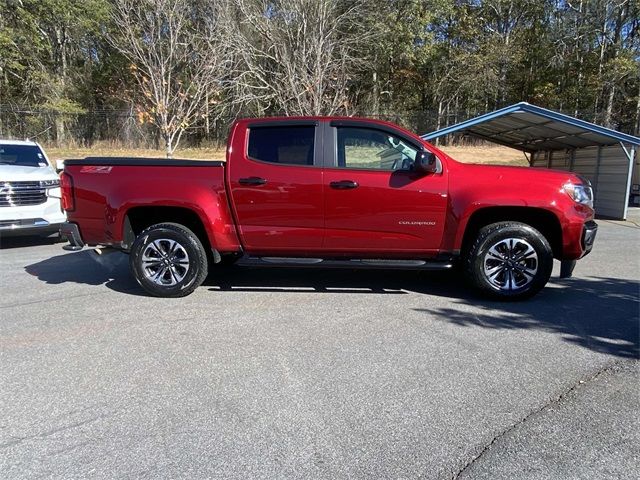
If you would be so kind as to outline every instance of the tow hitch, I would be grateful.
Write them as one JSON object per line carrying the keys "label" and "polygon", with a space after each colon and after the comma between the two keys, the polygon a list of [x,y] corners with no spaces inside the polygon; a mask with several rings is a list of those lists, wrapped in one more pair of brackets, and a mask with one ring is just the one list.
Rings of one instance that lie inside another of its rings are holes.
{"label": "tow hitch", "polygon": [[60,235],[70,243],[61,247],[65,250],[70,251],[77,251],[82,249],[85,245],[82,239],[77,225],[73,223],[67,222],[60,227]]}

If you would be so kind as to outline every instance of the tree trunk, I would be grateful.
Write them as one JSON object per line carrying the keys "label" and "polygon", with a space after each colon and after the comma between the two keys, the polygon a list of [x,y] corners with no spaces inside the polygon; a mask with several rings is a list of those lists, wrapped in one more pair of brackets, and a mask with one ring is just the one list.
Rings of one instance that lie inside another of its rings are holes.
{"label": "tree trunk", "polygon": [[379,115],[379,93],[378,76],[376,71],[374,71],[372,81],[373,79],[372,100],[372,110],[371,114],[377,119]]}
{"label": "tree trunk", "polygon": [[210,121],[209,100],[209,93],[208,88],[205,93],[205,137],[208,142],[210,135]]}
{"label": "tree trunk", "polygon": [[[440,130],[442,122],[442,109],[443,103],[441,99],[440,99],[438,103],[438,107],[436,123],[436,131]],[[435,145],[438,146],[440,145],[440,137],[435,138]]]}
{"label": "tree trunk", "polygon": [[[629,3],[625,2],[626,8],[624,10],[620,7],[616,20],[613,32],[613,39],[612,43],[613,49],[611,57],[611,60],[616,59],[620,50],[622,49],[622,31],[627,13],[626,7],[628,9]],[[604,123],[605,126],[611,128],[613,123],[613,115],[616,87],[616,80],[612,79],[609,91],[606,108]]]}
{"label": "tree trunk", "polygon": [[63,146],[64,141],[66,136],[65,131],[65,124],[63,115],[57,113],[55,117],[56,137],[56,145],[59,147]]}
{"label": "tree trunk", "polygon": [[597,78],[599,83],[597,95],[595,97],[594,108],[594,112],[593,123],[597,122],[599,114],[600,100],[604,90],[602,76],[605,57],[607,38],[607,16],[605,12],[604,19],[602,23],[602,28],[600,32],[601,42],[599,55],[598,70],[598,74]]}
{"label": "tree trunk", "polygon": [[165,145],[166,158],[170,159],[171,157],[172,159],[173,152],[173,148],[171,135],[162,133],[164,134],[162,135]]}
{"label": "tree trunk", "polygon": [[640,87],[639,85],[638,93],[636,111],[635,126],[634,133],[636,136],[640,136]]}
{"label": "tree trunk", "polygon": [[[576,53],[576,60],[578,65],[577,86],[577,91],[580,92],[582,87],[584,57],[582,54],[580,40],[581,42],[581,33],[583,22],[583,17],[585,13],[583,10],[583,2],[580,0],[579,9],[579,15],[576,16],[575,29],[575,41],[574,46]],[[580,102],[580,95],[576,95],[574,102],[574,109],[573,116],[577,117],[579,112]]]}
{"label": "tree trunk", "polygon": [[455,101],[454,120],[454,124],[460,123],[458,122],[459,116],[459,98],[456,94]]}
{"label": "tree trunk", "polygon": [[616,89],[615,84],[612,84],[610,88],[607,103],[605,115],[604,122],[603,121],[605,127],[612,128],[613,106],[615,97],[615,93]]}

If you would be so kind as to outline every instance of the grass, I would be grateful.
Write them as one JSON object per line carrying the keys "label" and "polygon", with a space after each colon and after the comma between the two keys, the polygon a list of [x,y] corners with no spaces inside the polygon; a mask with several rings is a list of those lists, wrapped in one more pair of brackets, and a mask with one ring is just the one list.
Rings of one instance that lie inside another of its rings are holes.
{"label": "grass", "polygon": [[[81,159],[91,156],[136,157],[165,158],[165,150],[137,148],[126,148],[105,144],[99,143],[90,148],[76,147],[45,147],[45,150],[50,159],[54,162],[61,159]],[[190,148],[178,149],[174,154],[174,158],[181,159],[212,160],[225,160],[225,148],[208,148]]]}
{"label": "grass", "polygon": [[[522,152],[501,146],[449,146],[440,148],[455,159],[465,163],[474,163],[528,166],[527,162]],[[159,158],[165,158],[164,150],[123,148],[105,144],[98,144],[91,148],[69,147],[65,148],[51,147],[45,147],[48,156],[54,162],[60,159],[80,159],[90,156],[152,157]],[[173,158],[178,158],[202,160],[225,160],[225,148],[190,148],[178,149]]]}
{"label": "grass", "polygon": [[501,146],[448,146],[439,148],[456,160],[466,163],[474,163],[521,166],[529,166],[527,161],[523,153],[517,150]]}

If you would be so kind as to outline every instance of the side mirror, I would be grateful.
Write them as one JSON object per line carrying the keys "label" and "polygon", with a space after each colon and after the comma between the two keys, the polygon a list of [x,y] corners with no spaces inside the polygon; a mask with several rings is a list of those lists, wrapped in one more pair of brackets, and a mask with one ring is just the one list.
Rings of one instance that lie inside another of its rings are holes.
{"label": "side mirror", "polygon": [[64,169],[64,160],[60,159],[58,160],[56,160],[55,165],[56,172],[59,173],[63,171]]}
{"label": "side mirror", "polygon": [[414,162],[414,171],[424,175],[437,173],[438,169],[438,164],[437,159],[434,153],[426,151],[418,152],[418,153]]}

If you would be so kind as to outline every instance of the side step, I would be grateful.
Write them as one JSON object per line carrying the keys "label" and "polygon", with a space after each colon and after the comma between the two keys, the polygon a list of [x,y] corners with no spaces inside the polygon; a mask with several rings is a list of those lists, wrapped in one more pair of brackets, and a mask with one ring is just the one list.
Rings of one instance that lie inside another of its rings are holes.
{"label": "side step", "polygon": [[327,268],[348,268],[359,269],[363,268],[376,269],[411,270],[447,270],[452,268],[454,264],[451,260],[443,261],[415,259],[407,260],[383,259],[353,259],[339,260],[333,259],[311,258],[277,257],[256,257],[246,256],[239,260],[236,265],[244,267],[288,267],[297,266]]}

